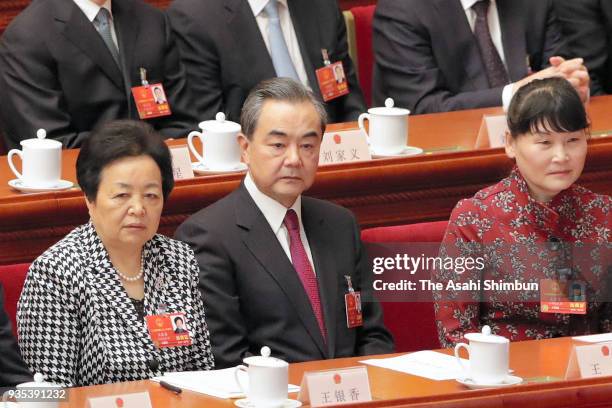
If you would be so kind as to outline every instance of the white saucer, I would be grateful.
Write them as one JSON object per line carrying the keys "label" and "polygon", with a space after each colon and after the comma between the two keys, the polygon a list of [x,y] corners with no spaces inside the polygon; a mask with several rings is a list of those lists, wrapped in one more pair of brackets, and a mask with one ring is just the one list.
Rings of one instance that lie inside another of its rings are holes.
{"label": "white saucer", "polygon": [[65,180],[60,180],[55,184],[51,186],[47,187],[43,187],[29,186],[24,183],[21,179],[13,179],[8,182],[9,186],[22,192],[28,193],[37,192],[46,192],[66,190],[74,186],[72,182]]}
{"label": "white saucer", "polygon": [[[234,401],[235,405],[242,408],[255,408],[256,406],[249,401],[248,398],[244,398]],[[296,408],[301,406],[303,404],[300,401],[291,399],[286,399],[282,406],[282,408]]]}
{"label": "white saucer", "polygon": [[475,383],[473,380],[460,378],[456,379],[456,381],[465,386],[473,390],[495,388],[512,386],[520,384],[524,381],[521,377],[509,375],[503,382],[494,384],[488,383]]}
{"label": "white saucer", "polygon": [[404,157],[408,157],[418,155],[423,153],[423,149],[418,147],[410,146],[405,146],[403,151],[397,153],[389,154],[377,153],[371,148],[371,154],[373,158],[383,158]]}
{"label": "white saucer", "polygon": [[195,173],[203,175],[220,174],[226,174],[246,171],[248,168],[246,164],[241,162],[235,166],[231,168],[219,169],[213,169],[205,165],[200,162],[192,162],[192,168]]}

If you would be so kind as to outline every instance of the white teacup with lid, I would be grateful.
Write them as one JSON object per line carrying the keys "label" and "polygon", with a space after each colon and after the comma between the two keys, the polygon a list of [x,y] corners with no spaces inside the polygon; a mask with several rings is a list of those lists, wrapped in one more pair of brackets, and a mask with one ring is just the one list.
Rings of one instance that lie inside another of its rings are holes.
{"label": "white teacup with lid", "polygon": [[[27,139],[20,142],[23,150],[13,149],[9,151],[7,157],[9,166],[13,172],[27,187],[40,188],[53,188],[61,181],[61,154],[62,144],[58,140],[46,139],[46,131],[43,129],[39,129],[36,134],[36,138]],[[13,157],[16,155],[22,159],[22,172],[19,172],[13,162]]]}
{"label": "white teacup with lid", "polygon": [[[214,170],[223,171],[236,169],[240,163],[240,148],[237,139],[238,134],[241,129],[240,124],[227,120],[223,112],[218,112],[214,120],[203,121],[198,125],[203,132],[193,131],[188,134],[188,145],[190,150],[200,163],[208,170]],[[198,152],[193,143],[193,137],[201,138],[203,149],[202,155]]]}
{"label": "white teacup with lid", "polygon": [[365,132],[364,120],[369,120],[369,130],[368,137],[372,152],[381,155],[392,155],[401,154],[406,148],[408,144],[408,117],[411,112],[407,109],[394,107],[394,102],[392,98],[385,99],[385,107],[377,107],[368,109],[368,113],[362,113],[358,118],[358,126]]}
{"label": "white teacup with lid", "polygon": [[[481,333],[469,333],[464,336],[469,341],[469,345],[464,343],[458,343],[455,347],[454,353],[467,378],[478,384],[498,384],[503,382],[508,377],[509,367],[509,340],[505,337],[492,334],[489,326],[484,325]],[[459,349],[464,348],[469,352],[469,369],[464,366],[459,356]]]}
{"label": "white teacup with lid", "polygon": [[[236,381],[247,397],[249,404],[258,407],[263,407],[270,408],[283,406],[288,397],[288,363],[283,360],[274,357],[270,357],[271,351],[269,347],[265,346],[261,350],[261,356],[253,356],[245,358],[243,361],[248,367],[244,365],[237,366],[234,373]],[[248,387],[244,387],[240,381],[239,374],[240,371],[245,371],[248,375],[249,383]]]}
{"label": "white teacup with lid", "polygon": [[[67,395],[63,394],[69,392],[59,385],[44,381],[44,376],[39,373],[35,373],[33,382],[17,384],[15,394],[17,402],[16,406],[20,408],[55,408],[59,407],[59,401],[66,399]],[[4,402],[0,408],[15,406],[13,404]]]}

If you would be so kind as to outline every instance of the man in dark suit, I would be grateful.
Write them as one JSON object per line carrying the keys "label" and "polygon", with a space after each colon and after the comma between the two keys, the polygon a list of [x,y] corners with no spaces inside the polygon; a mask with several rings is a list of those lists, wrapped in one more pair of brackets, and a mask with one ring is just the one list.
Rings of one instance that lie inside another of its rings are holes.
{"label": "man in dark suit", "polygon": [[561,23],[563,37],[569,53],[583,58],[591,76],[591,95],[597,95],[607,93],[612,93],[612,2],[608,0],[554,0],[555,7]]}
{"label": "man in dark suit", "polygon": [[[175,0],[167,11],[181,51],[181,56],[187,71],[190,85],[197,96],[196,107],[201,119],[213,119],[218,111],[223,111],[229,119],[238,121],[242,104],[252,88],[261,81],[277,76],[269,36],[270,19],[267,10],[268,0]],[[348,53],[345,23],[336,1],[324,0],[278,0],[278,14],[286,45],[299,81],[310,87],[317,96],[321,95],[315,71],[325,65],[322,50],[327,50],[330,62],[341,61],[348,81],[349,94],[329,101],[326,106],[329,117],[332,122],[354,121],[366,108],[363,96],[356,78],[355,70]]]}
{"label": "man in dark suit", "polygon": [[515,90],[533,79],[557,75],[567,77],[586,100],[588,93],[588,74],[580,59],[565,60],[559,56],[561,41],[560,32],[550,0],[483,0],[379,0],[373,22],[373,43],[375,54],[374,84],[373,91],[375,105],[381,105],[388,96],[394,98],[396,106],[406,107],[416,113],[427,113],[503,105],[507,107]]}
{"label": "man in dark suit", "polygon": [[17,147],[20,140],[35,137],[37,129],[44,128],[49,138],[60,140],[68,148],[78,147],[96,126],[115,119],[139,118],[130,88],[141,85],[140,68],[146,69],[146,78],[150,84],[162,83],[170,103],[171,115],[147,120],[167,137],[181,137],[197,126],[185,80],[185,75],[171,31],[163,12],[138,0],[47,0],[33,2],[8,27],[0,42],[0,85],[3,91],[3,101],[0,105],[0,114],[5,130],[8,148]]}
{"label": "man in dark suit", "polygon": [[[300,84],[288,78],[275,78],[263,82],[254,89],[245,102],[241,121],[243,133],[238,138],[249,172],[239,188],[223,199],[193,215],[178,228],[175,237],[190,244],[194,250],[200,267],[200,282],[216,367],[221,368],[238,364],[248,353],[259,354],[261,346],[269,346],[274,355],[291,362],[392,352],[394,342],[382,322],[382,309],[372,297],[371,275],[355,218],[348,210],[328,202],[303,196],[302,192],[312,185],[317,170],[321,140],[326,121],[324,106]],[[367,300],[361,307],[363,324],[349,325],[347,321],[345,295],[352,296],[351,288]]]}
{"label": "man in dark suit", "polygon": [[11,387],[20,383],[32,381],[32,377],[26,365],[22,359],[12,332],[10,320],[4,308],[4,294],[2,285],[0,285],[0,349],[2,352],[0,355],[0,398],[2,393],[2,387]]}

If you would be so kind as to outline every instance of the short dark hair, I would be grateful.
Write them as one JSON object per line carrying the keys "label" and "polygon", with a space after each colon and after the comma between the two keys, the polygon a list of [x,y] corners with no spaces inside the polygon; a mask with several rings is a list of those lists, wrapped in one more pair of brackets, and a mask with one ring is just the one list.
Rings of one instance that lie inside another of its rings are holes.
{"label": "short dark hair", "polygon": [[590,123],[583,104],[577,92],[567,80],[559,77],[555,77],[538,80],[534,80],[517,90],[511,101],[508,111],[507,120],[509,131],[513,138],[531,132],[573,132],[590,128]]}
{"label": "short dark hair", "polygon": [[323,104],[313,93],[300,83],[290,78],[282,77],[276,77],[261,82],[252,89],[244,103],[242,108],[240,121],[243,134],[250,140],[256,129],[259,118],[264,104],[267,100],[271,100],[291,102],[295,103],[308,102],[312,104],[319,115],[322,134],[326,126],[328,118],[327,113]]}
{"label": "short dark hair", "polygon": [[174,186],[174,182],[171,158],[169,150],[162,138],[150,125],[144,122],[129,120],[121,120],[107,123],[92,132],[82,145],[76,164],[78,182],[88,200],[92,202],[96,200],[99,187],[101,174],[104,168],[113,162],[126,157],[147,156],[151,157],[159,168],[162,180],[162,188],[164,199],[168,197]]}
{"label": "short dark hair", "polygon": [[174,321],[175,325],[177,324],[179,320],[184,324],[184,321],[182,317],[178,316],[174,318]]}

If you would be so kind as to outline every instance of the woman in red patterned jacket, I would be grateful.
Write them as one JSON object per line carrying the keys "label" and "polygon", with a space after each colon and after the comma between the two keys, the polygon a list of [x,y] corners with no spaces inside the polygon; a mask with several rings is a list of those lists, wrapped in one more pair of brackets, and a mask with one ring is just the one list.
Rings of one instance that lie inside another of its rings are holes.
{"label": "woman in red patterned jacket", "polygon": [[[518,90],[509,106],[505,153],[517,163],[509,176],[495,185],[480,191],[472,198],[460,201],[453,210],[440,252],[441,258],[481,258],[480,267],[442,269],[434,273],[434,280],[444,283],[445,290],[434,292],[436,317],[441,345],[450,348],[463,339],[465,333],[479,331],[484,324],[489,325],[494,333],[502,335],[514,341],[610,331],[612,325],[607,284],[609,272],[611,245],[611,196],[596,194],[573,183],[581,176],[586,156],[589,133],[589,121],[579,96],[565,79],[558,78],[534,81]],[[575,287],[574,283],[582,285],[586,298],[583,304],[563,303],[564,313],[551,313],[552,301],[565,299],[552,297],[549,290],[543,299],[538,289],[545,287]]]}

